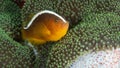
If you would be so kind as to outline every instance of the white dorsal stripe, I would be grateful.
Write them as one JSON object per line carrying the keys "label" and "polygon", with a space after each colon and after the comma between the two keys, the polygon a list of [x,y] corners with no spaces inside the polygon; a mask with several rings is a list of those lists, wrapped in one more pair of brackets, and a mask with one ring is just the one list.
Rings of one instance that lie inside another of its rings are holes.
{"label": "white dorsal stripe", "polygon": [[64,20],[62,21],[66,23],[67,22],[63,17],[52,11],[46,10],[42,11],[39,12],[35,15],[33,17],[27,25],[28,26],[24,27],[24,29],[28,29],[32,24],[33,22],[38,16],[43,14],[46,13],[52,14],[58,17],[62,20]]}

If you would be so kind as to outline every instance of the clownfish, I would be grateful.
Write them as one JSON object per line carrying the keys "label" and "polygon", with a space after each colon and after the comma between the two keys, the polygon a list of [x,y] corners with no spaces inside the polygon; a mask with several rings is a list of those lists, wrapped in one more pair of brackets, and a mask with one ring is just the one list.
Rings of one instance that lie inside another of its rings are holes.
{"label": "clownfish", "polygon": [[26,40],[32,44],[38,45],[41,44],[51,41],[57,41],[61,39],[67,32],[69,27],[69,22],[64,19],[63,17],[56,13],[52,11],[46,10],[42,11],[41,11],[34,15],[30,21],[27,25],[22,27],[21,34],[22,32],[22,37],[25,41]]}

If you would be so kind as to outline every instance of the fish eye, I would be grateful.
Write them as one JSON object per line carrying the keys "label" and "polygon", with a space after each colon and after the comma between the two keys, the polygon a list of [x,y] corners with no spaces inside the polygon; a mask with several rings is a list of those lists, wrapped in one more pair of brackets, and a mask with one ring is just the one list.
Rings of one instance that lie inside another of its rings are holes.
{"label": "fish eye", "polygon": [[57,23],[61,21],[60,20],[59,18],[55,18],[55,22]]}

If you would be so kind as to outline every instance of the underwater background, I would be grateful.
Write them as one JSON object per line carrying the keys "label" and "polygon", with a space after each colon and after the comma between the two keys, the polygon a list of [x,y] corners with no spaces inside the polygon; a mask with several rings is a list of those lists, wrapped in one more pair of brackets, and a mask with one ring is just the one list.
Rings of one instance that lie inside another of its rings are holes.
{"label": "underwater background", "polygon": [[[120,1],[118,0],[0,0],[0,68],[108,68],[120,68],[120,16]],[[66,35],[63,38],[56,42],[49,42],[41,45],[35,46],[38,52],[37,56],[35,55],[32,48],[28,46],[24,40],[22,38],[21,32],[22,26],[24,23],[22,22],[29,22],[30,16],[35,14],[43,10],[50,10],[55,12],[59,14],[64,17],[64,18],[70,22],[70,26],[68,31]]]}

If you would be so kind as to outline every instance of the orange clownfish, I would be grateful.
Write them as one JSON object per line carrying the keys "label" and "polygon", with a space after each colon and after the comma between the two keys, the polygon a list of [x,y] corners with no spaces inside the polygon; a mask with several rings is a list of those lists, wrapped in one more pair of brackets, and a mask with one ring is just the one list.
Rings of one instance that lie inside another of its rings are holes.
{"label": "orange clownfish", "polygon": [[57,41],[63,37],[67,32],[69,26],[69,22],[64,19],[63,17],[52,11],[47,10],[43,10],[45,11],[42,11],[33,16],[29,23],[24,27],[23,25],[23,27],[21,33],[22,31],[22,37],[23,39],[28,41],[33,44],[41,44],[45,43],[49,41]]}

